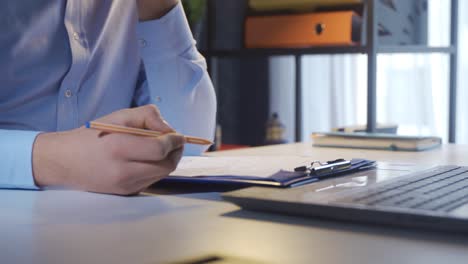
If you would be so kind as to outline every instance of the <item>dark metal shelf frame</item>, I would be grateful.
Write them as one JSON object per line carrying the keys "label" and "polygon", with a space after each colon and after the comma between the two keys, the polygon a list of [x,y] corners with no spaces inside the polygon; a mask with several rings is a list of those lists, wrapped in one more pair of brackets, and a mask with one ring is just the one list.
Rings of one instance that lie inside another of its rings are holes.
{"label": "dark metal shelf frame", "polygon": [[[270,48],[248,49],[224,50],[210,50],[212,51],[203,50],[199,51],[206,57],[216,57],[220,58],[227,57],[251,57],[274,56],[285,56],[292,55],[290,56],[303,55],[314,55],[318,54],[325,55],[348,54],[367,54],[369,49],[365,46],[334,46],[330,47],[325,47],[292,48]],[[430,53],[446,53],[450,54],[455,52],[455,47],[450,46],[448,47],[438,47],[416,46],[379,46],[377,52],[378,54],[383,53],[419,53],[423,54]]]}

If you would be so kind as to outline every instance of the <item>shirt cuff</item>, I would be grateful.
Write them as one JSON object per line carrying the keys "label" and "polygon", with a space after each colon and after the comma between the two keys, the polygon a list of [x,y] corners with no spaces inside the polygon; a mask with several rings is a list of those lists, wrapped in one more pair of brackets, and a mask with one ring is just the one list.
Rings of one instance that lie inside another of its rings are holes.
{"label": "shirt cuff", "polygon": [[147,21],[138,23],[137,28],[137,35],[139,39],[141,51],[143,58],[156,58],[158,57],[180,55],[196,43],[191,32],[182,4],[179,2],[172,10],[160,19]]}
{"label": "shirt cuff", "polygon": [[9,130],[0,130],[0,188],[28,189],[35,190],[39,189],[35,184],[33,176],[32,163],[32,151],[34,142],[37,136],[40,132],[31,131]]}

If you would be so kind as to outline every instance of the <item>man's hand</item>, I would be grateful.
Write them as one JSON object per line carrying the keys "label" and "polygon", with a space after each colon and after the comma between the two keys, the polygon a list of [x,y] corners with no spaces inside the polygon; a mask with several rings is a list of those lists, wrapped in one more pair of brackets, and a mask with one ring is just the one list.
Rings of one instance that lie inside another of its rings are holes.
{"label": "man's hand", "polygon": [[158,19],[160,18],[170,11],[180,0],[137,0],[137,5],[139,17],[139,21],[144,21]]}
{"label": "man's hand", "polygon": [[64,186],[94,192],[128,195],[138,193],[153,183],[165,177],[175,169],[182,155],[185,140],[183,136],[171,132],[175,132],[162,118],[157,108],[151,104],[143,107],[122,110],[96,120],[100,122],[158,131],[170,133],[157,138],[144,137],[119,133],[108,133],[82,127],[71,131],[41,134],[37,137],[33,151],[33,171],[36,184],[40,186]]}

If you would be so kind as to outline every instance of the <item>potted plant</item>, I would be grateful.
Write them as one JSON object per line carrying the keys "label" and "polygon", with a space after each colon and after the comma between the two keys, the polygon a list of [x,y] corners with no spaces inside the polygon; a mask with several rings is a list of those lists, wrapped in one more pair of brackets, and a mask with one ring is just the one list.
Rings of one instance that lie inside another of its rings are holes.
{"label": "potted plant", "polygon": [[205,15],[207,0],[183,0],[182,2],[187,18],[195,40],[200,44],[203,27],[203,23]]}

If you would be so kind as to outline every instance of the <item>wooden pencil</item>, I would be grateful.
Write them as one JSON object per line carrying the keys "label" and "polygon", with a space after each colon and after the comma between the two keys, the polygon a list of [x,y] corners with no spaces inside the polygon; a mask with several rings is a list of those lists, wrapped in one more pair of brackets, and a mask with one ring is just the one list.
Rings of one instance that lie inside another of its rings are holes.
{"label": "wooden pencil", "polygon": [[[152,137],[158,137],[164,135],[162,132],[154,131],[144,129],[140,129],[123,126],[118,125],[108,124],[97,122],[87,122],[85,127],[99,130],[104,132],[115,133],[123,133],[141,136]],[[209,140],[197,137],[189,136],[184,136],[188,143],[200,145],[211,145],[214,143]]]}

